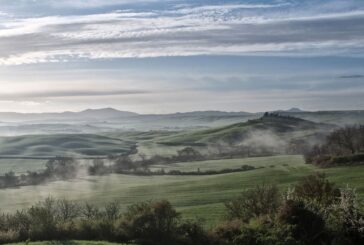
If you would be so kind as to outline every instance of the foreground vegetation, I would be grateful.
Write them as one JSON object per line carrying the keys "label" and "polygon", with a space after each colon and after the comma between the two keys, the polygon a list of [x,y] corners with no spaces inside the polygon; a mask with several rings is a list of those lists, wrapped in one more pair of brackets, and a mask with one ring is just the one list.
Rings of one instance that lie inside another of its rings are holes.
{"label": "foreground vegetation", "polygon": [[194,245],[228,245],[252,245],[259,244],[263,245],[288,244],[296,245],[321,244],[362,244],[364,240],[364,214],[358,198],[354,190],[348,187],[340,189],[333,183],[328,181],[323,174],[318,173],[305,177],[292,188],[281,191],[274,185],[263,184],[245,190],[238,196],[225,203],[225,221],[208,230],[204,229],[200,221],[184,219],[167,200],[137,203],[129,206],[124,212],[121,211],[119,202],[113,201],[100,208],[89,203],[81,204],[63,199],[57,200],[49,198],[25,210],[0,215],[0,243],[36,240],[40,241],[61,239],[65,240],[72,239],[120,242],[130,242],[143,245],[165,245],[169,244]]}
{"label": "foreground vegetation", "polygon": [[33,242],[28,242],[30,241],[17,243],[12,243],[12,245],[123,245],[119,243],[113,243],[102,241],[85,241],[73,240],[70,240],[66,241],[51,241]]}

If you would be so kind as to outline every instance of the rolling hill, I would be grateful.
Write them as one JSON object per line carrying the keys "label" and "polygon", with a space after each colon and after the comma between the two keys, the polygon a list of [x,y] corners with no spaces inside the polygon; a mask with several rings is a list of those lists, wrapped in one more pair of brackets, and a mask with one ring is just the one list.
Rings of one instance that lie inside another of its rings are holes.
{"label": "rolling hill", "polygon": [[42,157],[47,156],[65,155],[80,156],[103,156],[111,154],[118,154],[127,152],[136,142],[139,146],[138,149],[142,152],[149,151],[155,154],[160,154],[160,150],[172,154],[182,147],[191,146],[204,150],[215,151],[218,149],[223,151],[249,149],[250,152],[256,152],[257,148],[262,153],[297,153],[297,151],[288,151],[288,148],[292,148],[292,144],[299,148],[303,143],[312,144],[316,143],[324,138],[327,133],[335,127],[333,125],[318,123],[302,119],[285,116],[264,116],[260,118],[232,124],[231,125],[200,130],[170,131],[128,132],[111,132],[99,134],[74,134],[71,127],[64,127],[70,132],[59,134],[48,134],[13,136],[14,137],[0,137],[0,156],[38,156]]}
{"label": "rolling hill", "polygon": [[313,144],[323,139],[335,126],[321,123],[317,123],[303,119],[285,116],[272,116],[267,115],[257,119],[249,120],[246,122],[238,123],[226,126],[203,130],[183,132],[178,134],[161,138],[158,143],[165,146],[184,146],[207,147],[222,147],[229,148],[233,147],[246,148],[253,150],[258,148],[264,151],[279,153],[286,153],[293,144],[297,146],[307,144]]}
{"label": "rolling hill", "polygon": [[[83,111],[77,112],[47,113],[28,113],[0,112],[0,135],[5,136],[12,136],[28,134],[51,134],[82,133],[97,134],[101,132],[130,131],[167,130],[171,131],[191,129],[203,129],[221,127],[260,118],[263,114],[262,112],[253,113],[243,112],[205,111],[197,111],[180,113],[162,114],[139,114],[132,112],[118,110],[111,108],[104,108],[100,109],[88,109]],[[288,110],[279,110],[275,112],[285,116],[290,116],[307,120],[319,123],[326,123],[341,126],[349,124],[364,124],[364,110],[338,111],[305,111],[298,108],[292,108]]]}
{"label": "rolling hill", "polygon": [[0,117],[2,121],[18,122],[31,121],[63,121],[63,120],[67,121],[72,120],[76,121],[81,120],[83,121],[92,119],[103,120],[111,118],[120,118],[131,117],[139,114],[131,112],[125,111],[121,111],[111,108],[103,108],[101,109],[88,109],[78,112],[71,112],[69,111],[57,113],[28,113],[6,112],[0,112]]}
{"label": "rolling hill", "polygon": [[31,135],[11,137],[0,137],[0,157],[15,156],[20,158],[25,156],[28,157],[42,157],[65,156],[75,156],[79,157],[90,156],[105,156],[111,154],[121,154],[129,151],[134,144],[134,142],[98,135],[90,134],[55,134],[51,135]]}

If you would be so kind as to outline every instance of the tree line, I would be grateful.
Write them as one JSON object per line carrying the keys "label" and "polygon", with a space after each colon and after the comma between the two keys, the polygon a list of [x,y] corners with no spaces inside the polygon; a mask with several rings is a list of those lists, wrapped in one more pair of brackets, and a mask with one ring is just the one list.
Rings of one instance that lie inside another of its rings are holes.
{"label": "tree line", "polygon": [[312,149],[305,153],[305,158],[306,162],[325,167],[339,165],[357,164],[364,163],[364,125],[353,125],[337,129],[330,133],[323,144],[319,144],[315,145]]}
{"label": "tree line", "polygon": [[35,171],[29,171],[25,174],[18,176],[12,171],[4,174],[4,176],[0,176],[0,188],[19,187],[19,186],[34,185],[41,184],[50,181],[70,179],[75,178],[78,172],[79,167],[79,163],[74,158],[68,157],[57,157],[47,161],[45,165],[45,169],[39,172]]}
{"label": "tree line", "polygon": [[349,188],[340,189],[333,183],[327,180],[323,174],[314,174],[304,178],[291,189],[280,191],[277,186],[264,184],[245,190],[237,197],[225,203],[226,218],[221,223],[210,229],[206,229],[201,221],[184,219],[171,203],[165,200],[152,202],[142,202],[126,207],[125,211],[117,200],[100,207],[87,203],[79,203],[63,199],[57,200],[50,198],[36,204],[29,208],[12,213],[4,213],[0,215],[0,243],[4,243],[35,240],[65,240],[70,239],[111,241],[145,245],[165,245],[169,244],[182,245],[293,245],[334,244],[351,245],[364,243],[364,214],[354,190]]}
{"label": "tree line", "polygon": [[212,175],[246,171],[255,169],[255,167],[243,165],[239,168],[227,168],[219,170],[209,170],[201,171],[198,169],[195,171],[186,171],[174,170],[166,171],[163,169],[152,171],[149,168],[150,165],[157,164],[168,164],[178,162],[196,161],[206,159],[198,151],[190,147],[186,147],[178,151],[176,156],[167,157],[156,155],[150,158],[140,155],[138,160],[134,160],[128,155],[108,157],[112,164],[106,165],[103,159],[94,159],[90,166],[81,165],[79,161],[71,157],[56,157],[47,161],[45,165],[45,169],[41,171],[27,171],[27,173],[18,176],[12,171],[9,172],[0,177],[0,188],[7,188],[41,184],[52,181],[72,179],[76,177],[81,169],[91,175],[104,175],[113,173],[122,174],[128,174],[145,176],[156,175]]}

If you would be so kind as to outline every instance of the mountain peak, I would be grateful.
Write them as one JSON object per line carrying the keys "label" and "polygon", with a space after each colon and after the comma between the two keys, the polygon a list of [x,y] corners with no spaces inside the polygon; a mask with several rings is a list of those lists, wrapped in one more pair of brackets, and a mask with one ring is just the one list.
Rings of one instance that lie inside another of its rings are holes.
{"label": "mountain peak", "polygon": [[90,108],[91,109],[86,109],[80,112],[80,113],[99,112],[122,112],[118,110],[111,107],[107,107],[105,108],[92,109]]}
{"label": "mountain peak", "polygon": [[295,107],[293,107],[285,111],[290,112],[305,112],[299,108]]}
{"label": "mountain peak", "polygon": [[138,115],[137,113],[125,111],[122,111],[109,107],[105,108],[93,109],[87,109],[80,112],[79,113],[80,115],[92,117],[107,117],[111,118],[112,117],[116,118],[118,117],[133,116]]}

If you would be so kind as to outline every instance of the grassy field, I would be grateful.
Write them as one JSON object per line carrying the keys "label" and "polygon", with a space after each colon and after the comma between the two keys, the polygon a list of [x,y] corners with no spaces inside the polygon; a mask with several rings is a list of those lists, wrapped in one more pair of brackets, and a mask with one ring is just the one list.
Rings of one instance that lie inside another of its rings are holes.
{"label": "grassy field", "polygon": [[[223,203],[239,194],[244,188],[248,188],[260,183],[274,183],[283,188],[289,187],[305,176],[316,171],[325,171],[329,178],[343,186],[347,184],[356,188],[362,198],[364,193],[364,166],[349,167],[343,168],[317,169],[313,166],[304,164],[302,157],[294,155],[292,156],[281,156],[198,162],[200,168],[213,169],[218,168],[222,165],[231,167],[246,164],[254,166],[265,166],[263,168],[245,172],[207,176],[136,176],[124,175],[90,176],[69,181],[58,181],[39,186],[27,186],[19,188],[0,190],[0,206],[3,211],[12,211],[26,207],[51,195],[57,198],[65,197],[72,200],[92,202],[99,205],[115,199],[119,200],[123,208],[136,202],[150,200],[169,199],[186,218],[200,218],[205,220],[207,226],[213,225],[224,217]],[[193,163],[182,163],[164,167],[166,168],[193,169]]]}
{"label": "grassy field", "polygon": [[[37,242],[33,242],[25,243],[27,242],[15,243],[10,244],[12,245],[123,245],[119,243],[113,243],[101,241],[76,241],[72,240],[70,241],[49,241]],[[10,245],[9,243],[8,245]]]}
{"label": "grassy field", "polygon": [[12,171],[17,175],[24,174],[28,171],[39,171],[43,169],[47,160],[35,159],[0,159],[0,175],[4,175],[6,173],[10,171]]}

